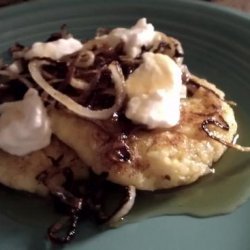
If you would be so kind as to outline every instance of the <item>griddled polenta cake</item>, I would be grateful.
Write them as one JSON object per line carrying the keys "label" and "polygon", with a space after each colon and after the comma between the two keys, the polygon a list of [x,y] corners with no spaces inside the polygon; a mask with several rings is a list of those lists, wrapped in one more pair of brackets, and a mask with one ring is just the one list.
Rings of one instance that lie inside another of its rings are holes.
{"label": "griddled polenta cake", "polygon": [[202,176],[213,172],[212,164],[217,161],[223,154],[227,147],[209,137],[202,128],[202,122],[209,120],[214,119],[227,124],[229,128],[226,130],[210,125],[212,130],[221,138],[228,142],[232,141],[237,129],[237,125],[233,111],[229,104],[224,100],[224,93],[205,80],[192,76],[188,84],[195,85],[195,89],[190,97],[182,100],[181,105],[181,119],[178,125],[168,130],[156,129],[157,130],[132,129],[125,134],[121,135],[120,131],[124,125],[122,122],[109,121],[96,124],[61,110],[51,110],[50,114],[53,132],[66,144],[73,149],[78,155],[95,173],[100,174],[104,172],[108,172],[108,179],[113,182],[123,185],[133,185],[138,189],[147,190],[166,189],[188,184],[192,183]]}
{"label": "griddled polenta cake", "polygon": [[[53,141],[49,147],[70,151],[63,155],[72,154],[69,148],[76,152],[79,158],[96,174],[107,173],[110,181],[126,186],[133,186],[138,189],[147,190],[166,189],[188,184],[193,182],[203,175],[213,172],[212,164],[220,158],[226,149],[225,145],[211,136],[209,129],[217,133],[219,138],[227,142],[232,141],[237,129],[237,125],[232,108],[224,99],[224,93],[214,85],[197,77],[190,75],[183,61],[184,52],[180,42],[176,39],[154,30],[152,24],[147,23],[145,18],[141,18],[131,29],[119,28],[100,34],[85,43],[81,43],[70,36],[64,37],[51,37],[47,43],[36,43],[29,49],[17,49],[33,81],[28,84],[40,91],[41,98],[49,115],[52,133],[70,148],[58,146]],[[44,155],[45,149],[26,156],[23,164],[27,169],[27,179],[32,179],[33,187],[29,190],[36,193],[35,176],[51,164],[49,158]],[[33,159],[37,157],[44,162],[33,168]],[[11,180],[7,177],[1,182],[15,188]],[[19,189],[28,189],[29,181],[26,181],[27,187],[22,188],[22,182],[16,184]],[[13,162],[18,159],[22,162],[18,157],[13,156]],[[74,168],[78,170],[79,164],[75,164]],[[12,159],[12,157],[2,153],[7,158]],[[50,49],[58,47],[58,51]],[[29,171],[28,164],[32,164]],[[61,49],[67,45],[67,49]]]}
{"label": "griddled polenta cake", "polygon": [[[65,171],[71,170],[76,179],[88,178],[88,170],[72,149],[71,149],[55,137],[53,137],[51,144],[47,147],[22,157],[12,155],[0,150],[0,183],[8,187],[18,190],[20,190],[36,194],[43,196],[47,196],[53,187],[61,187],[65,181]],[[48,177],[49,183],[45,182]]]}

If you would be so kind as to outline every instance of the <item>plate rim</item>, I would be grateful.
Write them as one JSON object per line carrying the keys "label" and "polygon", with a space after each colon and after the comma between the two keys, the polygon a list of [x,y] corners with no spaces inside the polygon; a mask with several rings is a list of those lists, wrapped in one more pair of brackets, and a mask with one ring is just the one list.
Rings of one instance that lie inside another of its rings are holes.
{"label": "plate rim", "polygon": [[[169,2],[178,2],[187,4],[187,2],[189,2],[188,4],[196,4],[200,6],[205,6],[206,8],[209,6],[210,11],[216,10],[217,11],[221,12],[221,11],[231,15],[235,15],[241,19],[248,22],[250,21],[250,15],[245,13],[238,10],[232,9],[228,7],[216,5],[210,3],[194,0],[169,0]],[[14,11],[18,11],[20,7],[21,8],[25,8],[31,4],[32,2],[32,7],[28,7],[33,9],[33,6],[40,6],[40,4],[48,5],[51,1],[52,0],[36,0],[38,1],[30,2],[26,2],[12,6],[5,7],[2,9],[0,9],[0,18],[2,13],[5,14]],[[160,3],[164,3],[164,0],[158,0],[154,1],[152,0],[148,0],[144,2],[150,2],[150,4]],[[77,0],[73,0],[70,2],[82,2],[82,5],[84,5],[83,1]],[[88,0],[91,1],[91,4],[96,4],[94,3],[99,1],[100,0]],[[54,0],[54,2],[58,2],[62,1],[67,2],[67,0]],[[117,3],[117,1],[115,0],[109,0],[110,2]],[[143,5],[143,1],[138,1],[138,3],[142,3]],[[17,223],[19,222],[14,222]]]}

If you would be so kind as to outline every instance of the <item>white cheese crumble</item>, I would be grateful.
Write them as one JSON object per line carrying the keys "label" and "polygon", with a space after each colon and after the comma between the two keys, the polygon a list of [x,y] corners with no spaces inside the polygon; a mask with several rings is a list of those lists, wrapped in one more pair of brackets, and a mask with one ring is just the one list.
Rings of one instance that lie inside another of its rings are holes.
{"label": "white cheese crumble", "polygon": [[46,110],[40,97],[35,89],[29,89],[21,101],[9,102],[0,105],[0,148],[4,151],[14,155],[21,156],[25,155],[37,150],[44,148],[50,144],[51,137],[51,133],[50,122]]}
{"label": "white cheese crumble", "polygon": [[122,41],[123,42],[125,47],[124,49],[126,53],[129,57],[134,58],[138,56],[141,52],[142,45],[143,46],[147,47],[149,46],[153,43],[155,36],[154,26],[152,24],[148,24],[146,18],[142,18],[138,20],[136,24],[129,29],[125,28],[117,28],[112,30],[107,36],[103,36],[103,38],[107,39],[107,41],[110,45],[114,47]]}
{"label": "white cheese crumble", "polygon": [[167,91],[163,90],[159,90],[154,93],[149,95],[144,94],[140,96],[132,97],[129,102],[127,107],[126,116],[130,119],[137,123],[145,124],[149,129],[160,128],[168,128],[176,125],[179,121],[180,117],[179,104],[179,99],[172,95]]}
{"label": "white cheese crumble", "polygon": [[62,38],[55,41],[47,42],[38,42],[34,43],[30,49],[25,53],[24,57],[29,60],[36,57],[43,58],[49,58],[54,60],[58,60],[64,56],[69,55],[78,51],[82,49],[83,45],[80,41],[72,37],[65,39]]}
{"label": "white cheese crumble", "polygon": [[129,98],[126,110],[126,117],[136,123],[145,124],[149,129],[160,128],[169,128],[178,124],[180,117],[180,103],[182,86],[181,71],[177,65],[169,56],[161,54],[156,54],[149,52],[143,54],[143,62],[129,77],[126,82],[126,91]]}

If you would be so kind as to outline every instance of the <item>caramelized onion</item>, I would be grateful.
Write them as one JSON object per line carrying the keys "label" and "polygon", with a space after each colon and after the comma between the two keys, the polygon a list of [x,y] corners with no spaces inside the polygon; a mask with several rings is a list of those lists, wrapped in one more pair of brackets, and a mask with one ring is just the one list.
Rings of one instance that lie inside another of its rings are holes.
{"label": "caramelized onion", "polygon": [[85,90],[89,89],[90,86],[89,85],[87,82],[81,79],[76,78],[72,77],[70,80],[70,85],[75,88],[78,89]]}
{"label": "caramelized onion", "polygon": [[0,70],[0,75],[5,76],[7,76],[11,78],[12,79],[16,78],[17,76],[18,75],[14,73],[9,71],[10,70]]}
{"label": "caramelized onion", "polygon": [[121,107],[125,97],[124,86],[124,78],[122,72],[118,63],[114,62],[109,65],[109,68],[111,72],[112,78],[114,82],[116,93],[115,103],[112,107],[105,109],[95,111],[88,108],[82,106],[66,95],[53,88],[43,77],[41,73],[41,67],[50,63],[45,60],[34,60],[29,63],[28,67],[31,75],[35,82],[45,91],[57,101],[74,113],[80,116],[85,118],[96,119],[106,119],[110,117],[114,112],[118,111]]}
{"label": "caramelized onion", "polygon": [[121,219],[126,215],[127,215],[132,208],[134,204],[136,195],[136,190],[134,186],[127,186],[126,188],[125,186],[127,193],[125,197],[125,198],[124,202],[123,200],[121,206],[117,209],[108,221],[109,224],[113,224],[117,222]]}
{"label": "caramelized onion", "polygon": [[9,77],[10,80],[15,79],[17,79],[23,83],[26,87],[31,88],[33,84],[26,78],[23,76],[19,74],[17,74],[6,69],[7,70],[0,70],[0,74],[1,76],[5,76]]}
{"label": "caramelized onion", "polygon": [[75,65],[78,67],[85,68],[89,67],[93,65],[95,60],[95,55],[92,51],[88,50],[85,50],[85,49],[81,51],[78,55]]}
{"label": "caramelized onion", "polygon": [[[67,243],[72,240],[75,235],[76,231],[77,223],[78,225],[79,216],[75,214],[72,214],[72,215],[65,217],[64,217],[59,221],[54,224],[50,227],[49,226],[48,233],[49,239],[53,242],[59,244],[63,244]],[[61,236],[59,235],[63,230],[66,226],[67,228],[65,235],[66,236]],[[68,227],[67,225],[68,223]]]}
{"label": "caramelized onion", "polygon": [[218,89],[215,85],[208,82],[204,79],[201,79],[193,75],[190,75],[190,81],[193,82],[198,85],[210,91],[219,98],[219,99],[224,100],[225,96],[224,92]]}
{"label": "caramelized onion", "polygon": [[250,152],[250,147],[246,147],[236,144],[235,145],[235,140],[231,143],[232,142],[228,142],[223,139],[216,136],[213,131],[209,130],[209,125],[214,125],[218,127],[227,131],[229,130],[229,126],[224,120],[223,124],[222,122],[217,120],[214,118],[208,118],[202,122],[201,126],[205,133],[212,139],[228,147],[233,148],[240,151],[245,152]]}
{"label": "caramelized onion", "polygon": [[236,107],[237,105],[237,103],[231,100],[227,101],[225,101],[228,105]]}
{"label": "caramelized onion", "polygon": [[149,50],[155,53],[161,53],[170,56],[178,65],[182,65],[184,57],[184,52],[181,43],[176,39],[172,37],[168,36],[161,32],[157,32],[158,39],[155,39],[155,40],[151,49]]}
{"label": "caramelized onion", "polygon": [[84,43],[84,48],[87,50],[93,50],[93,48],[99,48],[105,46],[103,45],[107,46],[108,45],[108,41],[107,36],[100,36],[102,37],[97,37],[94,39],[88,40],[88,41]]}
{"label": "caramelized onion", "polygon": [[70,206],[71,209],[74,209],[79,211],[82,209],[83,205],[83,199],[81,198],[77,198],[71,193],[63,188],[59,187],[54,187],[50,188],[49,186],[51,194],[58,198],[62,203],[67,205]]}
{"label": "caramelized onion", "polygon": [[[43,172],[39,174],[39,178],[49,189],[51,194],[55,199],[57,205],[65,215],[65,216],[48,228],[48,235],[50,240],[55,243],[63,244],[71,241],[75,234],[78,221],[86,216],[93,215],[96,220],[101,223],[108,223],[109,225],[113,225],[129,213],[134,204],[136,195],[136,190],[134,186],[120,186],[122,189],[117,189],[117,184],[111,184],[106,179],[108,174],[104,173],[98,176],[92,173],[89,180],[85,182],[76,182],[73,177],[73,172],[69,169],[69,173],[64,170],[65,180],[64,187],[59,186],[49,185],[50,181],[50,178],[48,174]],[[122,197],[116,209],[111,214],[107,214],[105,209],[107,204],[105,201],[110,191],[112,190],[120,190]]]}

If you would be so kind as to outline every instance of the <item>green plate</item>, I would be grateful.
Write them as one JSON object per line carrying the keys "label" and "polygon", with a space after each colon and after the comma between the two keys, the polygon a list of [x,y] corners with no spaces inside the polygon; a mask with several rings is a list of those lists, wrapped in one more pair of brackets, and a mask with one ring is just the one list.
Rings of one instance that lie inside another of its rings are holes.
{"label": "green plate", "polygon": [[[145,16],[160,30],[178,38],[182,41],[186,53],[185,62],[193,73],[206,78],[214,82],[227,93],[228,98],[237,102],[236,115],[239,122],[239,131],[241,135],[240,144],[250,144],[250,134],[248,130],[250,123],[249,105],[250,83],[250,52],[249,48],[250,40],[250,16],[200,1],[168,0],[149,0],[139,1],[129,0],[120,3],[116,0],[56,0],[52,1],[46,0],[31,2],[0,10],[0,51],[5,58],[7,49],[16,41],[27,44],[44,39],[51,33],[57,30],[64,22],[68,25],[71,32],[80,38],[93,36],[96,28],[101,27],[131,26],[138,18]],[[233,211],[237,207],[246,201],[250,194],[250,155],[229,150],[223,158],[217,165],[216,175],[204,179],[192,186],[165,194],[159,193],[149,196],[145,194],[140,196],[134,210],[128,220],[137,221],[115,229],[106,229],[98,228],[91,224],[83,224],[75,241],[63,248],[69,250],[78,250],[82,249],[95,250],[123,250],[127,249],[160,250],[166,249],[175,250],[250,250],[250,201]],[[35,197],[26,195],[0,187],[0,250],[34,250],[57,249],[46,240],[45,234],[47,226],[55,220],[57,216],[48,202]],[[155,218],[149,218],[163,213],[167,215]],[[182,215],[168,215],[176,212]],[[190,217],[196,215],[203,218]],[[232,212],[226,215],[217,215]]]}

